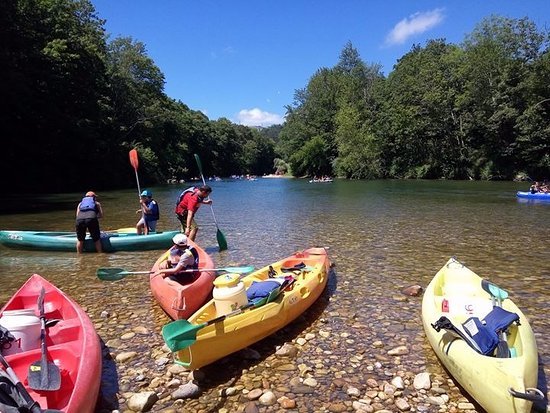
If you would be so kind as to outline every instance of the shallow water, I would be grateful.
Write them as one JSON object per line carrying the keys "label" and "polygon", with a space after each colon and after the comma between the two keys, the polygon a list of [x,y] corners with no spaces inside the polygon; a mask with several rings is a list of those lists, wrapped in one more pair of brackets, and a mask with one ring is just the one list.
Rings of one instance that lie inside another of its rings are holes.
{"label": "shallow water", "polygon": [[[550,202],[516,200],[515,191],[526,189],[527,183],[499,182],[406,181],[336,181],[332,183],[309,183],[305,180],[285,179],[259,179],[255,181],[212,182],[215,218],[229,245],[229,250],[217,252],[216,229],[210,208],[204,205],[197,215],[201,228],[197,241],[210,252],[217,267],[249,265],[260,267],[309,246],[326,246],[335,266],[329,288],[321,302],[307,314],[307,324],[298,323],[285,334],[293,338],[307,330],[315,332],[329,327],[332,339],[316,342],[319,348],[329,351],[340,372],[348,371],[360,382],[373,374],[356,367],[358,354],[372,355],[374,341],[383,340],[389,347],[404,344],[412,347],[411,355],[400,360],[411,372],[427,370],[446,375],[425,340],[420,319],[421,297],[410,297],[403,301],[400,288],[413,284],[425,286],[451,256],[455,256],[482,277],[489,278],[506,290],[529,319],[537,338],[542,385],[550,375],[550,345],[547,341],[550,279]],[[0,247],[0,303],[4,303],[32,273],[39,273],[61,288],[87,309],[104,342],[117,339],[137,325],[144,326],[158,334],[168,319],[151,298],[147,276],[135,275],[114,283],[100,282],[95,274],[98,267],[120,267],[132,271],[148,270],[162,251],[128,252],[112,254],[84,254],[18,251]],[[39,211],[0,215],[0,229],[73,230],[74,210],[82,194],[51,195],[39,201]],[[100,224],[103,230],[132,226],[137,222],[138,197],[135,189],[98,193],[106,215]],[[176,229],[179,225],[172,212],[176,199],[184,184],[150,188],[161,209],[160,230]],[[127,349],[151,354],[163,340],[157,334],[145,339],[136,339],[126,344]],[[344,331],[356,336],[349,340],[333,339]],[[105,308],[115,315],[107,320],[99,315]],[[106,366],[106,374],[117,375],[113,366]],[[130,383],[121,383],[131,391],[139,391]],[[333,377],[330,373],[324,376],[328,384]],[[351,318],[362,328],[354,327]],[[315,396],[323,402],[323,394]]]}

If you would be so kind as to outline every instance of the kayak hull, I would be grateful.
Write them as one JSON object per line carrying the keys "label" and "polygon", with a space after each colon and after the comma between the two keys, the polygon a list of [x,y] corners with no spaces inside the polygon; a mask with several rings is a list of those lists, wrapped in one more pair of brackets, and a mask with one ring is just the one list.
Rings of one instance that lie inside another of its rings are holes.
{"label": "kayak hull", "polygon": [[54,325],[47,328],[47,351],[48,359],[57,365],[61,373],[61,388],[55,391],[35,391],[26,386],[29,365],[41,359],[41,351],[40,347],[4,356],[33,399],[39,403],[42,409],[57,409],[67,413],[90,413],[94,411],[100,387],[102,363],[101,351],[99,339],[91,321],[83,309],[63,292],[39,275],[34,274],[12,297],[0,312],[0,315],[9,310],[33,309],[37,317],[39,314],[37,303],[41,288],[45,289],[44,309],[46,319],[61,319]]}
{"label": "kayak hull", "polygon": [[[294,273],[283,273],[280,267],[290,267],[303,262],[308,270],[297,271],[293,276],[295,281],[287,288],[273,301],[262,306],[244,311],[240,314],[232,316],[198,330],[195,342],[189,347],[175,353],[175,361],[191,369],[196,369],[209,364],[221,358],[244,348],[268,336],[282,328],[298,317],[316,301],[323,291],[327,283],[330,265],[330,261],[324,248],[311,248],[302,252],[298,252],[288,257],[252,273],[241,280],[247,290],[254,281],[262,281],[269,280],[270,266],[280,275],[290,275]],[[191,324],[202,324],[216,317],[216,310],[215,301],[213,298],[187,320]]]}
{"label": "kayak hull", "polygon": [[[76,252],[76,232],[32,231],[13,231],[5,230],[0,232],[0,244],[13,249],[50,251],[67,251]],[[180,232],[178,231],[168,231],[152,233],[145,235],[138,235],[133,228],[126,228],[102,233],[101,241],[104,252],[131,251],[136,251],[162,249],[171,245],[173,236]],[[88,234],[84,242],[84,252],[96,252],[95,244]]]}
{"label": "kayak hull", "polygon": [[509,388],[524,394],[528,388],[536,388],[538,371],[538,353],[534,335],[527,318],[510,299],[502,300],[503,309],[520,315],[520,326],[513,324],[509,327],[507,338],[509,348],[514,350],[515,356],[511,358],[500,358],[483,355],[477,352],[463,340],[443,329],[438,332],[430,325],[445,315],[455,326],[459,326],[472,316],[485,317],[480,313],[492,309],[491,296],[480,287],[482,279],[455,259],[451,258],[435,276],[426,289],[422,303],[422,320],[426,335],[435,353],[450,373],[473,398],[489,413],[509,413],[530,412],[533,403],[510,395]]}
{"label": "kayak hull", "polygon": [[522,191],[518,191],[516,195],[519,198],[527,199],[542,200],[550,201],[550,193],[534,193]]}
{"label": "kayak hull", "polygon": [[[162,308],[171,318],[175,320],[189,317],[192,314],[203,304],[208,300],[212,291],[215,273],[211,271],[202,271],[189,274],[184,284],[169,278],[165,278],[152,274],[150,277],[150,286],[153,296]],[[189,240],[188,243],[197,249],[199,256],[199,268],[214,268],[212,258],[201,248],[195,243]],[[160,256],[151,269],[153,273],[157,271],[160,265],[167,260],[169,254],[169,250]]]}

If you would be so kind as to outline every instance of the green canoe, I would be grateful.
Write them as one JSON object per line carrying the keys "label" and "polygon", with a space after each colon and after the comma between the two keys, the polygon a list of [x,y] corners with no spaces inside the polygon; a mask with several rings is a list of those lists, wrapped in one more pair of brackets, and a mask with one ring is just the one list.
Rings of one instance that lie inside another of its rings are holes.
{"label": "green canoe", "polygon": [[[18,249],[52,251],[76,251],[76,232],[36,231],[18,231],[4,230],[0,232],[0,244],[10,248]],[[172,237],[180,231],[170,231],[151,233],[147,235],[137,235],[135,228],[123,228],[117,230],[106,232],[102,232],[101,239],[104,252],[131,251],[152,250],[169,248],[172,244]],[[95,252],[95,246],[88,234],[84,244],[84,252]]]}

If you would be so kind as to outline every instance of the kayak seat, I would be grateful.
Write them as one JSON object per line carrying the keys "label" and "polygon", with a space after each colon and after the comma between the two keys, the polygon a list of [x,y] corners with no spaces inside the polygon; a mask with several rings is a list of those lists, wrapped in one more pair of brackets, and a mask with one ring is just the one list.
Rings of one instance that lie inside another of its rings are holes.
{"label": "kayak seat", "polygon": [[463,323],[459,327],[454,325],[446,316],[442,316],[431,326],[438,332],[443,329],[453,333],[465,341],[477,352],[484,355],[492,355],[499,342],[499,333],[505,331],[513,323],[519,324],[519,316],[500,307],[495,306],[489,314],[482,320],[478,317],[470,317]]}
{"label": "kayak seat", "polygon": [[501,307],[495,306],[491,312],[481,321],[476,317],[472,317],[466,321],[463,325],[465,331],[478,345],[482,354],[487,355],[491,355],[497,346],[499,341],[499,333],[506,331],[509,326],[515,322],[519,324],[519,316],[515,313],[505,310]]}
{"label": "kayak seat", "polygon": [[81,327],[80,323],[78,319],[75,318],[73,319],[64,320],[60,322],[53,328],[48,329],[48,333],[47,335],[52,342],[52,345],[73,341],[78,339],[79,337]]}

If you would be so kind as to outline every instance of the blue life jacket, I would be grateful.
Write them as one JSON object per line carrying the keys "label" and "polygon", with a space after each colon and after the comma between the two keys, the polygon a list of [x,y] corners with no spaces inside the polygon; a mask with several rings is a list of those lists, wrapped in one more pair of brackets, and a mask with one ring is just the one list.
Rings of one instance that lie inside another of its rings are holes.
{"label": "blue life jacket", "polygon": [[147,207],[152,211],[149,213],[144,214],[146,221],[156,221],[160,219],[160,216],[159,207],[156,201],[152,200],[147,204]]}
{"label": "blue life jacket", "polygon": [[96,204],[94,198],[95,197],[83,197],[81,201],[80,207],[80,211],[96,211]]}

